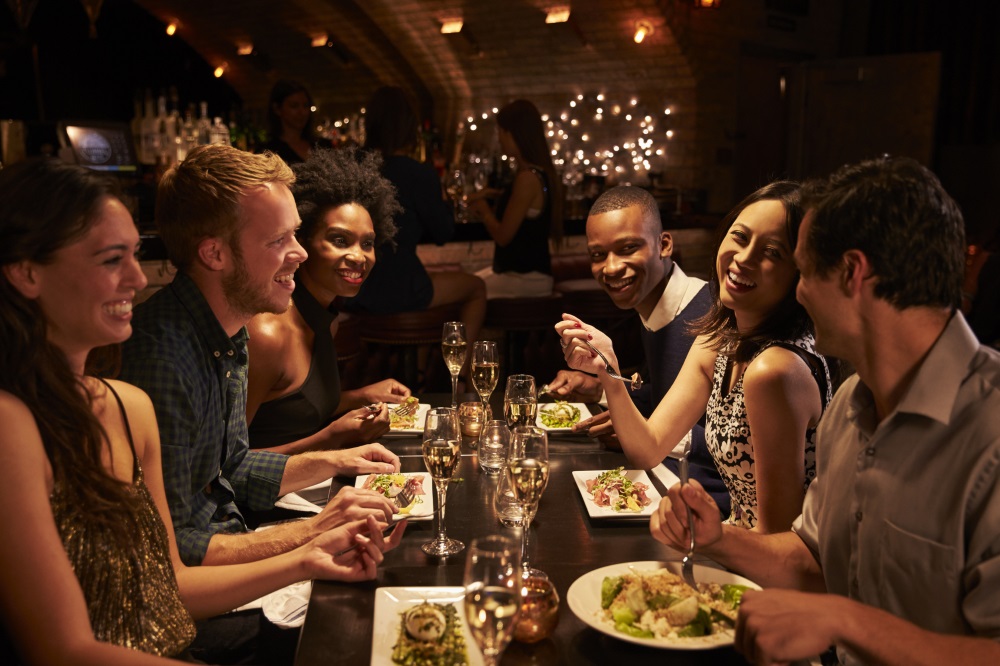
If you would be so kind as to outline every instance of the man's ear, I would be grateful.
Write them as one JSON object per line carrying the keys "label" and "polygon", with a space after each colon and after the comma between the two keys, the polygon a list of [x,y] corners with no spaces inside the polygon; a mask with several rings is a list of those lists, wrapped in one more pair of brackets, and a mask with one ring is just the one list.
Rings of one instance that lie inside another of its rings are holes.
{"label": "man's ear", "polygon": [[673,247],[672,237],[670,233],[666,231],[662,231],[660,234],[660,257],[663,258],[672,257]]}
{"label": "man's ear", "polygon": [[41,287],[40,276],[34,263],[30,261],[25,260],[13,263],[7,264],[2,267],[4,275],[6,278],[22,296],[28,299],[35,299],[39,296]]}
{"label": "man's ear", "polygon": [[222,238],[216,237],[207,237],[200,242],[197,247],[197,257],[199,261],[207,270],[214,271],[218,271],[222,270],[228,265],[231,254],[231,250],[228,245]]}
{"label": "man's ear", "polygon": [[871,267],[865,254],[859,250],[853,249],[844,253],[842,261],[841,285],[847,295],[852,295],[861,291],[867,281],[873,277]]}

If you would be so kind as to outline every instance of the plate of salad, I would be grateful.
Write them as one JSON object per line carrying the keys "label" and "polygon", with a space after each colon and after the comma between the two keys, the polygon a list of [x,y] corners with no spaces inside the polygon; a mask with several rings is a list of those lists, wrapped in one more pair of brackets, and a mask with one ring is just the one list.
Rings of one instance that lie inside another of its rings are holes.
{"label": "plate of salad", "polygon": [[681,562],[642,561],[621,563],[600,568],[583,575],[570,586],[566,598],[571,611],[582,621],[600,632],[625,641],[652,647],[685,650],[711,649],[733,644],[734,622],[743,593],[748,589],[760,589],[758,584],[725,570],[694,564],[694,574],[699,589],[695,590],[687,585],[680,576]]}
{"label": "plate of salad", "polygon": [[464,587],[381,587],[376,590],[374,608],[371,665],[392,666],[396,664],[467,664],[471,666],[482,666],[483,662],[480,651],[471,636],[464,614]]}
{"label": "plate of salad", "polygon": [[590,518],[648,518],[656,509],[661,498],[644,470],[627,470],[620,467],[612,470],[574,471],[573,476],[583,500]]}
{"label": "plate of salad", "polygon": [[584,403],[576,403],[561,401],[551,403],[539,403],[536,421],[538,427],[542,428],[550,434],[567,433],[572,432],[572,427],[580,421],[590,418],[592,414]]}
{"label": "plate of salad", "polygon": [[406,514],[411,521],[428,520],[433,516],[432,481],[428,473],[417,473],[408,473],[361,475],[356,478],[355,487],[373,490],[382,494],[391,500],[405,487],[408,487],[414,496],[413,502],[408,506],[397,509],[395,517],[399,518]]}

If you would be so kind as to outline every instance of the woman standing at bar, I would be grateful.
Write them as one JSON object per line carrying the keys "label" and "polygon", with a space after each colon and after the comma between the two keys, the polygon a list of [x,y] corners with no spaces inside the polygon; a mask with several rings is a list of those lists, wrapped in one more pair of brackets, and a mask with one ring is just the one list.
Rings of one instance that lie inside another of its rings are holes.
{"label": "woman standing at bar", "polygon": [[[144,392],[123,382],[101,380],[86,374],[85,365],[91,350],[124,341],[131,333],[132,299],[147,284],[137,258],[139,237],[130,215],[107,179],[83,168],[50,161],[24,161],[0,171],[0,421],[0,456],[5,472],[0,499],[7,513],[0,523],[0,663],[16,663],[12,648],[28,663],[87,664],[153,663],[156,656],[184,657],[196,630],[191,619],[221,614],[289,583],[314,577],[351,581],[374,578],[383,550],[398,543],[400,532],[384,543],[374,519],[343,526],[289,553],[249,564],[219,567],[186,567],[180,560],[164,492],[158,430],[151,402]],[[354,544],[361,547],[339,556],[331,555]]]}
{"label": "woman standing at bar", "polygon": [[801,511],[805,490],[815,475],[815,427],[832,396],[831,376],[826,359],[816,352],[811,320],[795,296],[798,274],[792,255],[802,217],[797,183],[775,182],[749,195],[726,216],[710,284],[715,299],[712,308],[697,324],[698,335],[674,384],[647,421],[634,406],[622,381],[611,379],[602,360],[587,346],[588,342],[601,350],[613,366],[617,364],[609,338],[567,313],[557,327],[570,366],[598,375],[606,392],[616,432],[630,463],[647,470],[662,461],[703,413],[706,417],[705,440],[731,496],[732,512],[727,522],[766,533],[787,530]]}
{"label": "woman standing at bar", "polygon": [[327,139],[316,136],[313,120],[313,100],[305,86],[295,81],[287,80],[278,80],[272,89],[268,106],[269,140],[258,152],[271,151],[280,157],[289,165],[305,161],[315,148],[332,148],[333,144]]}
{"label": "woman standing at bar", "polygon": [[496,116],[498,137],[503,153],[515,160],[517,169],[513,184],[500,194],[495,211],[485,202],[486,190],[469,197],[469,212],[479,217],[496,244],[492,267],[477,273],[486,281],[488,298],[532,296],[543,296],[551,293],[553,285],[549,240],[561,241],[563,228],[563,200],[561,183],[552,161],[540,114],[534,104],[526,100],[517,100],[503,107]]}

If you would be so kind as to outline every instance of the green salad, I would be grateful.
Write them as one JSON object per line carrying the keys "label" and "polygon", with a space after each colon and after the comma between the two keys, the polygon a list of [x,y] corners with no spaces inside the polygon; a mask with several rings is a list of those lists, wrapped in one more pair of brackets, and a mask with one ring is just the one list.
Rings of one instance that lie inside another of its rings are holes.
{"label": "green salad", "polygon": [[456,666],[468,664],[468,658],[466,644],[457,610],[452,603],[440,604],[424,602],[401,613],[398,638],[392,650],[392,662],[407,666]]}
{"label": "green salad", "polygon": [[570,428],[580,421],[581,413],[579,408],[565,401],[559,401],[539,408],[539,418],[545,427],[554,428]]}
{"label": "green salad", "polygon": [[668,639],[681,639],[703,637],[731,631],[744,591],[749,587],[735,584],[698,583],[698,591],[687,585],[680,576],[664,569],[651,572],[638,572],[604,578],[602,585],[601,604],[603,616],[617,631],[634,637]]}

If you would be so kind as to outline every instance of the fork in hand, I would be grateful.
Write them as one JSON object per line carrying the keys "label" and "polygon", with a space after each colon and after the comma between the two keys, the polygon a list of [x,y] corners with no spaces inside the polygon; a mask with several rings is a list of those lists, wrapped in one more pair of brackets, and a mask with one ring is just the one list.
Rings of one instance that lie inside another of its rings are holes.
{"label": "fork in hand", "polygon": [[607,374],[611,377],[628,383],[633,391],[638,390],[642,385],[642,380],[637,372],[630,378],[622,376],[613,368],[601,351],[594,346],[589,340],[582,340],[586,345],[598,355],[605,364]]}
{"label": "fork in hand", "polygon": [[[690,535],[689,548],[682,561],[682,577],[689,586],[697,590],[696,584],[693,574],[693,557],[695,549],[695,531],[690,507],[682,497],[685,504],[687,518],[688,528]],[[682,489],[688,482],[689,462],[689,458],[691,443],[689,439],[685,446],[682,458],[679,463],[679,476]]]}

